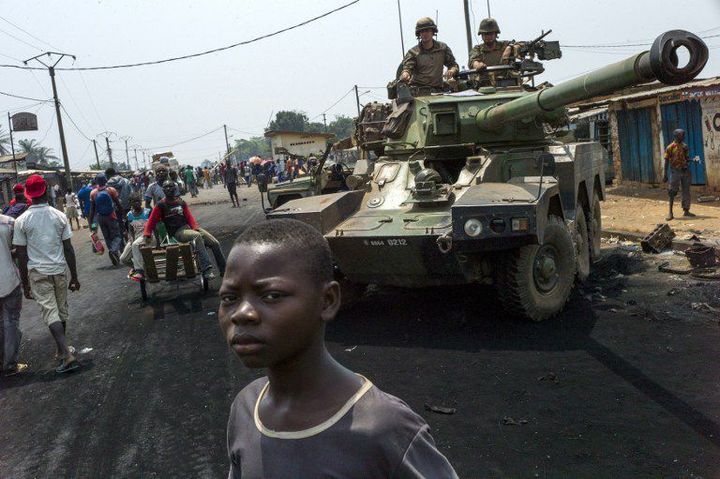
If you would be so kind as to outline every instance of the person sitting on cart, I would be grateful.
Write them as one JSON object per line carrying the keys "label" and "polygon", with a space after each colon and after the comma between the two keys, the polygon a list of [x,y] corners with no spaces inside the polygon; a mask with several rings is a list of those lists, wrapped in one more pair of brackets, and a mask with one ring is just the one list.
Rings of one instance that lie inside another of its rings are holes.
{"label": "person sitting on cart", "polygon": [[128,274],[128,278],[134,281],[139,282],[144,279],[144,268],[140,248],[144,243],[144,228],[148,221],[151,212],[151,208],[143,208],[142,197],[139,193],[133,193],[130,197],[129,201],[131,209],[127,214],[127,222],[129,230],[133,240],[128,242],[120,257],[120,261],[131,268]]}
{"label": "person sitting on cart", "polygon": [[212,273],[212,265],[206,247],[207,245],[212,251],[221,274],[224,274],[226,261],[218,240],[208,232],[200,227],[193,216],[187,204],[177,194],[178,185],[169,179],[163,185],[164,198],[158,202],[152,211],[144,229],[145,242],[150,243],[154,229],[159,221],[163,222],[168,234],[179,242],[194,244],[200,263],[201,272],[206,279],[212,279],[216,276]]}

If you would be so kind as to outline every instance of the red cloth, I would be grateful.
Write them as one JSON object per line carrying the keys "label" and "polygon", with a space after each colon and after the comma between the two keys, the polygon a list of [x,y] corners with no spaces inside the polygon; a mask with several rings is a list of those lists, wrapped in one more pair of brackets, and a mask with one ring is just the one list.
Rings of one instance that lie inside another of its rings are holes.
{"label": "red cloth", "polygon": [[[153,209],[145,226],[144,233],[144,237],[151,237],[157,223],[163,219],[161,209],[157,204]],[[183,214],[191,229],[196,230],[200,227],[199,226],[189,209],[188,205],[183,202],[182,206]],[[164,198],[160,202],[166,202]]]}
{"label": "red cloth", "polygon": [[[30,206],[32,205],[32,201],[31,199],[26,197],[26,203],[29,207]],[[12,198],[9,204],[11,206],[12,206],[17,202],[16,198]]]}

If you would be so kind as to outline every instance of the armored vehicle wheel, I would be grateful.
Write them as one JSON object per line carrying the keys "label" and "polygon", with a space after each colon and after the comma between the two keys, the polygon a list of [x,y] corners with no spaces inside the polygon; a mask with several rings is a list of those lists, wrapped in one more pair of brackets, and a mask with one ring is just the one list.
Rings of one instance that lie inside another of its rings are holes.
{"label": "armored vehicle wheel", "polygon": [[593,196],[593,203],[591,207],[591,212],[592,216],[589,229],[590,235],[589,239],[590,243],[590,258],[592,263],[599,260],[601,253],[601,236],[602,230],[601,209],[599,196],[596,191]]}
{"label": "armored vehicle wheel", "polygon": [[578,207],[576,218],[575,244],[576,248],[577,278],[581,283],[586,280],[590,273],[590,256],[589,231],[584,211],[582,207]]}
{"label": "armored vehicle wheel", "polygon": [[551,215],[545,230],[545,236],[542,244],[524,246],[508,254],[498,265],[496,287],[504,308],[516,314],[534,321],[540,321],[549,318],[562,310],[570,294],[574,281],[576,269],[573,239],[569,230],[561,218]]}

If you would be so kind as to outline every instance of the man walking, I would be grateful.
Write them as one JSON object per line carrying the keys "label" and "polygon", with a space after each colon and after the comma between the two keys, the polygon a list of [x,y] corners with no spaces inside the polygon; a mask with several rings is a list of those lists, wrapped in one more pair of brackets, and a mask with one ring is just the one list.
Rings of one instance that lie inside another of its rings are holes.
{"label": "man walking", "polygon": [[[71,241],[72,233],[65,214],[48,206],[48,186],[42,176],[33,173],[26,182],[26,193],[33,201],[33,205],[15,223],[13,243],[17,248],[17,255],[24,294],[27,299],[35,299],[41,308],[43,318],[48,326],[57,346],[57,357],[62,360],[55,372],[64,373],[77,369],[79,365],[67,342],[66,333],[68,316],[67,290],[76,291],[80,289],[76,267],[75,253]],[[70,272],[70,279],[68,284],[66,266]]]}
{"label": "man walking", "polygon": [[0,277],[0,359],[1,363],[0,370],[4,376],[11,376],[22,372],[27,369],[27,364],[18,363],[19,352],[22,335],[19,326],[19,322],[22,304],[22,292],[20,284],[20,278],[11,254],[14,218],[4,215],[0,215],[0,270],[4,272]]}
{"label": "man walking", "polygon": [[227,189],[234,207],[239,207],[239,201],[236,189],[238,180],[238,172],[236,167],[232,164],[228,164],[224,170],[224,177],[223,179],[225,186]]}
{"label": "man walking", "polygon": [[96,177],[97,188],[92,191],[90,195],[90,199],[91,207],[88,219],[91,226],[91,230],[95,231],[99,225],[108,248],[108,253],[113,265],[118,265],[120,256],[124,246],[124,243],[117,212],[122,211],[119,201],[119,196],[117,192],[114,188],[106,186],[107,180],[104,174],[98,174]]}
{"label": "man walking", "polygon": [[666,217],[667,222],[674,219],[673,210],[673,204],[679,188],[682,190],[681,204],[683,211],[683,216],[688,217],[695,217],[696,215],[690,212],[691,198],[690,192],[691,178],[691,174],[689,170],[689,147],[684,143],[685,131],[681,129],[676,129],[673,133],[674,137],[674,141],[666,148],[664,156],[664,167],[665,175],[662,182],[668,182],[667,172],[670,172],[668,195],[669,195],[669,211]]}

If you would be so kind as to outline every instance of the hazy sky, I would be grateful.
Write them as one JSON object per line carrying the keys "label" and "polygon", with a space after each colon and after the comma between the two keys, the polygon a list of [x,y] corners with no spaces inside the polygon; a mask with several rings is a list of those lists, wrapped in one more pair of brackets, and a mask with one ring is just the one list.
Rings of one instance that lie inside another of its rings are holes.
{"label": "hazy sky", "polygon": [[[361,86],[362,102],[385,99],[384,87],[393,76],[402,55],[398,22],[397,0],[360,0],[357,4],[311,24],[265,40],[207,56],[166,64],[108,71],[58,72],[59,98],[84,135],[91,138],[106,130],[133,137],[130,143],[153,149],[182,141],[219,129],[207,136],[172,148],[181,163],[199,164],[204,158],[215,159],[225,145],[221,124],[226,123],[235,139],[261,134],[274,110],[300,109],[316,121],[323,121],[320,115],[356,84]],[[58,50],[78,56],[74,66],[98,66],[154,60],[192,53],[236,43],[298,23],[342,5],[351,0],[244,0],[162,1],[0,0],[0,43],[0,63],[16,63],[46,50]],[[543,29],[553,29],[550,39],[569,45],[649,43],[662,31],[681,28],[706,36],[720,35],[720,1],[620,0],[587,1],[569,0],[491,0],[491,13],[499,21],[502,39],[531,39]],[[438,16],[439,39],[449,44],[461,65],[467,64],[462,0],[401,0],[405,49],[414,45],[414,23],[419,16]],[[562,59],[545,62],[546,72],[542,78],[555,83],[639,52],[644,47],[564,49]],[[41,99],[52,97],[48,74],[0,68],[0,91]],[[26,109],[39,113],[39,132],[20,134],[22,138],[35,138],[61,155],[53,107],[50,102]],[[71,167],[81,169],[94,162],[92,144],[64,117]],[[701,77],[720,76],[720,36],[705,40],[711,48],[710,59]],[[336,114],[356,115],[355,97],[352,92],[327,111],[329,122]],[[7,130],[7,110],[16,110],[33,102],[0,96],[0,120]],[[474,32],[487,13],[485,0],[472,0]],[[113,137],[114,159],[125,159],[124,144]],[[72,66],[72,59],[64,59],[60,66]],[[31,37],[6,21],[10,21],[30,33]]]}

